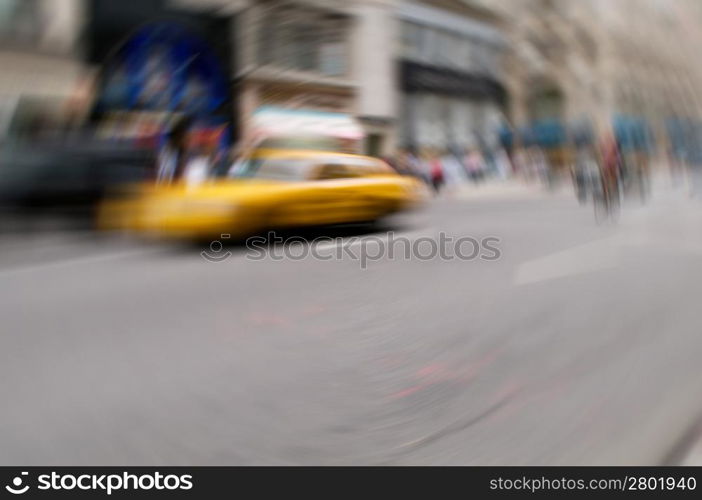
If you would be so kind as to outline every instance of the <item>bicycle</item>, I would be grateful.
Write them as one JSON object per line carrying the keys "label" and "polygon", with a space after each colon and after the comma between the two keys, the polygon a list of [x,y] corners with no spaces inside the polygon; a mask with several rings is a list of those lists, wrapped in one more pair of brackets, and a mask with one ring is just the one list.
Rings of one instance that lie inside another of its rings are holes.
{"label": "bicycle", "polygon": [[614,222],[618,221],[620,210],[620,202],[618,189],[619,183],[615,180],[607,182],[604,177],[600,174],[598,179],[594,184],[592,191],[595,220],[597,224],[601,224],[607,220]]}

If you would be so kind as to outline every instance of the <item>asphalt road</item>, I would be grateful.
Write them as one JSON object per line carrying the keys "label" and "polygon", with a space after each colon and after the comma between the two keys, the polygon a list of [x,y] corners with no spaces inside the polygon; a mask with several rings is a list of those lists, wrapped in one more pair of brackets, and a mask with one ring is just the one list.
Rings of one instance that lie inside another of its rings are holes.
{"label": "asphalt road", "polygon": [[[619,224],[596,225],[591,208],[578,206],[570,195],[500,190],[486,196],[472,193],[439,199],[424,211],[394,221],[389,227],[412,242],[425,237],[498,237],[499,260],[383,258],[365,266],[347,254],[336,260],[251,258],[251,252],[239,246],[226,248],[232,254],[219,263],[205,261],[198,249],[138,243],[128,239],[59,234],[3,237],[0,246],[0,465],[29,465],[472,464],[657,464],[671,462],[702,412],[700,303],[702,299],[702,204],[666,193],[645,207],[625,206]],[[365,235],[385,242],[390,237],[382,230]],[[335,253],[334,243],[326,243],[326,255]],[[356,251],[371,242],[354,242]]]}

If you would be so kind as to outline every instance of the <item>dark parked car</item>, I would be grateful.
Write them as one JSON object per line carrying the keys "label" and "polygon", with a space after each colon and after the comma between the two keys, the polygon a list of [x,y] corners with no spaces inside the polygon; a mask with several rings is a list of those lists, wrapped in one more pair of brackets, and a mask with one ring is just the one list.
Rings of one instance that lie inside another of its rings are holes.
{"label": "dark parked car", "polygon": [[28,144],[6,144],[0,147],[0,209],[7,215],[91,217],[98,202],[109,193],[127,184],[146,181],[155,175],[155,151],[87,139],[83,141],[39,142]]}

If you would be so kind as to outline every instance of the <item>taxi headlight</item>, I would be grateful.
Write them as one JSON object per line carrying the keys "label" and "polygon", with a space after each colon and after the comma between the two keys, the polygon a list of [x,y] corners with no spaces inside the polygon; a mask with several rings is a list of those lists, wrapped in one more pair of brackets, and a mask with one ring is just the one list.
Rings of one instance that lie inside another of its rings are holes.
{"label": "taxi headlight", "polygon": [[411,183],[409,184],[404,186],[406,194],[407,193],[413,195],[423,195],[425,191],[425,187],[422,185],[418,183]]}
{"label": "taxi headlight", "polygon": [[193,200],[184,203],[183,210],[187,212],[206,213],[232,213],[236,208],[235,204],[226,201],[212,200]]}
{"label": "taxi headlight", "polygon": [[236,204],[227,201],[213,200],[181,200],[165,201],[165,200],[160,203],[154,203],[151,208],[164,214],[172,215],[183,214],[181,215],[198,214],[218,214],[231,213],[236,210]]}

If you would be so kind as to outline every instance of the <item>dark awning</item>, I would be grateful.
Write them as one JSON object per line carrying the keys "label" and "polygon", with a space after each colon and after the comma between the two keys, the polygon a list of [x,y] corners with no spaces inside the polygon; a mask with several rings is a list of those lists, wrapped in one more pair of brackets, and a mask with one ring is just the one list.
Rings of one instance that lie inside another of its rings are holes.
{"label": "dark awning", "polygon": [[506,94],[503,85],[492,77],[475,73],[469,73],[445,68],[426,65],[410,61],[401,61],[400,66],[400,84],[403,91],[408,92],[424,91],[448,95],[490,99],[502,103]]}

